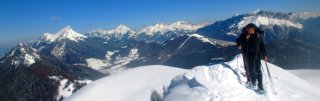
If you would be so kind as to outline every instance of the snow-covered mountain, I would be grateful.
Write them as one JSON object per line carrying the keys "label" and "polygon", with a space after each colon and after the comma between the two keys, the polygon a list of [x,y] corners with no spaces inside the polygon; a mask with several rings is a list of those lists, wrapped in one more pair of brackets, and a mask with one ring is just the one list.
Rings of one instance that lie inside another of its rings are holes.
{"label": "snow-covered mountain", "polygon": [[57,60],[53,58],[50,58],[44,55],[33,48],[24,43],[20,43],[3,57],[0,60],[0,101],[9,101],[32,100],[59,101],[71,95],[73,92],[92,81],[105,76],[105,74],[101,73],[89,68],[80,66],[76,66],[68,65]]}
{"label": "snow-covered mountain", "polygon": [[85,39],[87,37],[79,33],[74,31],[71,27],[72,26],[68,26],[62,29],[58,32],[54,34],[46,33],[41,37],[41,41],[42,40],[49,42],[59,41],[64,40],[69,40],[77,42]]}
{"label": "snow-covered mountain", "polygon": [[[4,57],[2,57],[6,60],[2,60],[0,63],[4,63],[4,62],[9,60],[11,64],[8,66],[15,68],[22,66],[29,66],[33,64],[37,61],[41,60],[40,56],[37,53],[35,49],[29,47],[24,43],[20,43],[20,44],[9,52],[9,54]],[[10,69],[9,67],[8,69]]]}
{"label": "snow-covered mountain", "polygon": [[[121,66],[128,63],[125,63],[137,58],[136,53],[134,48],[145,42],[140,42],[130,39],[130,36],[126,36],[133,32],[127,27],[121,25],[116,29],[107,31],[103,33],[95,33],[97,34],[92,33],[87,36],[85,36],[74,31],[69,26],[61,30],[57,33],[52,35],[50,34],[45,34],[32,46],[40,52],[52,58],[54,58],[71,65],[78,65],[85,66],[101,70],[102,66],[105,68],[114,69],[110,67]],[[49,36],[69,36],[70,37],[60,37],[52,38]],[[82,37],[76,37],[80,35]]]}
{"label": "snow-covered mountain", "polygon": [[[133,67],[156,64],[161,64],[178,67],[191,68],[197,65],[205,64],[212,60],[209,59],[218,60],[230,59],[237,51],[231,51],[233,46],[217,50],[211,47],[221,47],[208,44],[196,38],[187,38],[186,35],[192,35],[196,32],[208,39],[208,38],[212,41],[225,43],[221,40],[228,41],[234,41],[237,36],[245,25],[250,22],[256,23],[258,25],[266,32],[265,37],[266,42],[276,41],[286,39],[293,39],[306,40],[310,42],[316,43],[317,35],[319,34],[307,34],[312,36],[303,36],[307,31],[305,26],[312,26],[310,19],[318,19],[317,14],[301,13],[293,13],[275,12],[259,10],[259,11],[234,16],[224,21],[218,21],[210,25],[203,26],[205,25],[198,25],[183,21],[179,21],[171,24],[159,23],[139,29],[131,29],[123,24],[114,29],[108,30],[97,29],[83,35],[76,32],[69,26],[54,34],[44,34],[36,44],[34,47],[42,53],[58,59],[66,63],[73,65],[81,65],[105,71],[122,69],[117,67]],[[190,60],[182,57],[195,56],[199,58],[201,57],[198,62],[193,61],[188,64],[183,63]],[[226,51],[233,54],[228,56],[219,54],[217,54]],[[193,40],[197,40],[201,43],[194,43]],[[189,46],[184,50],[182,46]],[[275,64],[287,67],[280,63]],[[317,33],[317,30],[309,32]],[[314,22],[320,21],[320,20],[315,20]],[[69,37],[61,37],[63,36],[71,36]],[[297,20],[299,19],[306,19],[304,20]],[[131,54],[136,53],[135,56]]]}
{"label": "snow-covered mountain", "polygon": [[[319,97],[320,93],[319,94],[320,88],[308,83],[285,70],[284,70],[277,66],[270,64],[268,64],[272,74],[272,80],[274,80],[275,86],[278,94],[273,96],[268,79],[264,79],[265,87],[267,91],[266,95],[260,95],[256,93],[253,90],[246,88],[244,83],[246,79],[243,75],[244,73],[242,58],[241,56],[231,61],[213,65],[194,67],[196,68],[190,70],[178,69],[173,67],[151,66],[139,67],[125,71],[124,72],[100,79],[86,86],[79,90],[65,101],[85,101],[89,100],[102,101],[106,100],[125,101],[129,100],[132,101],[144,101],[149,100],[154,97],[151,96],[152,90],[156,90],[160,95],[156,96],[161,98],[165,101],[211,101],[215,100],[222,101],[244,100],[249,101],[262,101],[276,100],[284,101],[282,100],[299,101],[304,100],[313,101],[317,101]],[[267,77],[266,72],[263,77]],[[172,79],[170,83],[168,82]]]}
{"label": "snow-covered mountain", "polygon": [[196,33],[202,34],[209,37],[225,40],[234,41],[236,37],[240,34],[241,34],[242,30],[243,27],[250,23],[254,23],[255,24],[265,31],[265,37],[266,42],[269,42],[275,40],[279,40],[291,38],[299,38],[302,36],[304,27],[298,20],[294,18],[294,13],[277,12],[258,10],[258,11],[250,13],[240,14],[242,15],[236,15],[230,18],[223,21],[218,21],[212,24],[199,29]]}
{"label": "snow-covered mountain", "polygon": [[92,39],[84,35],[74,31],[70,26],[67,26],[55,34],[48,34],[46,33],[32,46],[40,52],[50,57],[56,58],[57,59],[65,63],[73,65],[74,64],[79,64],[84,63],[86,58],[93,57],[100,58],[104,57],[105,47],[104,41],[103,41]]}
{"label": "snow-covered mountain", "polygon": [[51,34],[45,33],[33,46],[34,48],[47,55],[51,57],[56,58],[61,61],[68,64],[75,65],[81,65],[105,71],[107,67],[109,72],[109,70],[113,70],[119,67],[122,67],[130,62],[130,61],[138,59],[140,54],[138,50],[146,50],[145,54],[151,53],[152,49],[150,48],[159,48],[150,46],[160,46],[160,44],[168,40],[194,32],[198,28],[202,26],[193,24],[183,21],[179,21],[174,23],[170,24],[159,23],[154,25],[143,28],[139,30],[133,30],[128,27],[124,25],[119,25],[117,28],[109,30],[100,30],[102,29],[93,30],[86,34],[81,34],[76,32],[69,26],[60,30],[60,31],[55,34]]}
{"label": "snow-covered mountain", "polygon": [[109,30],[96,29],[91,31],[87,34],[86,35],[90,37],[98,37],[108,40],[120,40],[125,38],[126,39],[131,38],[135,36],[136,32],[132,30],[128,27],[125,25],[122,24],[120,25],[115,29]]}
{"label": "snow-covered mountain", "polygon": [[[44,54],[68,64],[73,65],[80,65],[89,67],[107,73],[111,73],[123,70],[130,67],[134,67],[146,65],[160,64],[185,68],[190,68],[199,65],[207,64],[210,61],[222,61],[225,59],[230,59],[234,53],[231,48],[225,48],[229,46],[234,45],[234,43],[225,41],[208,38],[200,35],[183,32],[175,32],[175,36],[170,38],[165,35],[169,35],[166,31],[188,31],[196,29],[195,25],[185,22],[179,22],[171,24],[161,24],[162,27],[166,26],[163,30],[154,34],[164,35],[165,36],[157,37],[164,41],[164,42],[149,41],[136,39],[141,36],[133,36],[136,35],[146,35],[142,33],[138,34],[126,26],[122,25],[115,29],[106,31],[98,32],[86,34],[87,36],[83,37],[83,39],[76,41],[68,39],[60,40],[46,41],[48,33],[44,35],[33,47]],[[67,26],[56,34],[62,35],[67,34],[67,35],[77,33]],[[184,57],[193,57],[198,58],[197,62],[194,61],[186,64],[184,62],[193,60],[188,60]],[[225,52],[230,52],[233,54],[219,54],[218,50],[228,50]],[[161,25],[154,25],[159,27]],[[64,34],[58,34],[62,32]],[[146,39],[152,39],[151,37]],[[150,28],[150,26],[146,28]]]}
{"label": "snow-covered mountain", "polygon": [[[157,24],[143,28],[139,30],[139,33],[144,33],[148,35],[160,34],[164,34],[169,31],[192,31],[196,30],[202,26],[200,25],[195,25],[189,22],[183,21],[177,21],[177,22],[170,24],[166,24],[162,22],[158,22]],[[182,32],[181,34],[183,34]]]}
{"label": "snow-covered mountain", "polygon": [[115,40],[134,39],[140,41],[145,41],[156,42],[161,43],[172,38],[185,35],[194,33],[197,29],[203,26],[203,25],[192,24],[192,23],[184,21],[178,21],[176,22],[171,24],[167,24],[162,22],[157,23],[153,25],[144,27],[140,29],[132,30],[128,27],[124,25],[119,25],[116,29],[106,30],[96,29],[98,30],[93,30],[86,34],[87,36],[94,37],[100,37],[104,39],[111,40]]}
{"label": "snow-covered mountain", "polygon": [[203,26],[204,25],[197,25],[184,21],[179,21],[171,24],[167,24],[160,22],[151,26],[148,26],[139,30],[138,33],[139,33],[137,38],[140,40],[143,40],[155,42],[160,42],[160,43],[165,41],[176,37],[194,33],[197,29]]}

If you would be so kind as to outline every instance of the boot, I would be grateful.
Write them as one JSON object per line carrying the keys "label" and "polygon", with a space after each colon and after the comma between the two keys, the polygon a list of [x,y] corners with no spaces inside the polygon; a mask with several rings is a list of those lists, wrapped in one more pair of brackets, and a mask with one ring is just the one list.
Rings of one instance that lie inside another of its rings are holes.
{"label": "boot", "polygon": [[263,85],[258,85],[258,90],[264,90]]}
{"label": "boot", "polygon": [[256,83],[253,83],[251,82],[248,87],[250,89],[256,89],[257,87],[256,88]]}
{"label": "boot", "polygon": [[262,85],[259,85],[257,90],[256,91],[257,94],[265,94],[265,91]]}

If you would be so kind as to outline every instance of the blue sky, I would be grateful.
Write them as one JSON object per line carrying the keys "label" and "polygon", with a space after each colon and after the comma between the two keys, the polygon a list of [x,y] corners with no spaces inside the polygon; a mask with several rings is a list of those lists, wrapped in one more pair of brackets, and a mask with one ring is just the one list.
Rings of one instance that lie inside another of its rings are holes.
{"label": "blue sky", "polygon": [[96,28],[107,29],[114,28],[120,24],[124,24],[132,28],[139,28],[143,26],[150,25],[160,21],[168,23],[174,22],[179,20],[183,20],[196,23],[220,20],[226,19],[236,13],[241,13],[252,12],[258,9],[289,12],[309,12],[320,11],[320,0],[262,0],[260,1],[256,0],[0,0],[0,47],[11,46],[23,41],[36,39],[46,32],[53,33],[68,25],[72,26],[77,32],[84,33]]}

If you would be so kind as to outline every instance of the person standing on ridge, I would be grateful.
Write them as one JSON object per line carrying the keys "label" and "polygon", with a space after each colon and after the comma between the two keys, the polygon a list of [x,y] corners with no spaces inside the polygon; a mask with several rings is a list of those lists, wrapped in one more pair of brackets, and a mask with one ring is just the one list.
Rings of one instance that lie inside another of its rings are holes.
{"label": "person standing on ridge", "polygon": [[264,90],[263,85],[262,79],[261,64],[261,60],[259,59],[265,59],[263,60],[268,61],[268,56],[264,45],[263,36],[264,32],[254,24],[252,22],[245,27],[243,28],[242,32],[238,38],[236,39],[238,49],[242,52],[244,62],[249,85],[249,87],[256,88],[256,81],[258,81],[258,90]]}

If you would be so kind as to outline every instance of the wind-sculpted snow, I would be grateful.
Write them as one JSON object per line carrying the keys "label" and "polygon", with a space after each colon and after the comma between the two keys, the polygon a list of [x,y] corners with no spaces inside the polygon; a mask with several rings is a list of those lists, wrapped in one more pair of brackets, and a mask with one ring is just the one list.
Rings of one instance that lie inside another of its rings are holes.
{"label": "wind-sculpted snow", "polygon": [[[242,59],[239,55],[238,59],[236,58],[232,61],[214,65],[206,66],[199,66],[188,72],[173,79],[168,89],[168,94],[164,97],[164,101],[240,101],[238,100],[245,101],[300,101],[304,100],[311,101],[316,101],[319,97],[319,89],[315,86],[308,83],[275,65],[269,64],[272,74],[272,78],[275,83],[276,90],[278,94],[274,95],[271,90],[270,84],[268,79],[264,78],[264,82],[266,91],[267,91],[265,95],[260,95],[256,93],[252,90],[245,87],[244,82],[247,82],[244,76],[244,72]],[[264,73],[264,77],[267,77],[266,73]]]}

